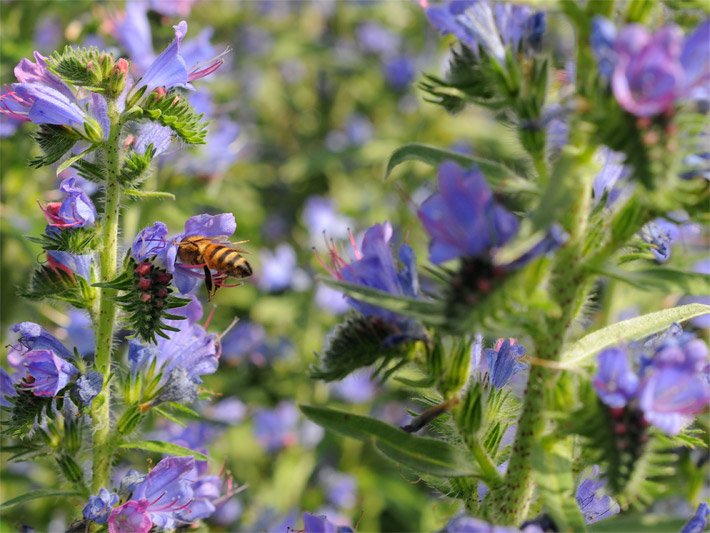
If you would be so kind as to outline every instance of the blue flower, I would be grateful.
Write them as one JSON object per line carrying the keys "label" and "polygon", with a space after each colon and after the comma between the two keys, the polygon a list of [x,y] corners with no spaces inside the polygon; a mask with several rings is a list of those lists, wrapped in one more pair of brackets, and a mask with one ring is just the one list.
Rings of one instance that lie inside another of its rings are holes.
{"label": "blue flower", "polygon": [[32,350],[24,354],[22,364],[25,369],[26,374],[19,386],[23,389],[32,392],[35,396],[48,397],[56,397],[59,391],[65,388],[74,377],[78,374],[78,370],[74,365],[58,356],[53,351],[42,349],[38,350]]}
{"label": "blue flower", "polygon": [[93,226],[97,218],[97,213],[94,205],[86,192],[79,185],[77,178],[73,176],[63,180],[60,185],[60,189],[66,196],[62,202],[51,202],[44,207],[43,211],[48,222],[50,228],[54,228],[61,229]]}
{"label": "blue flower", "polygon": [[414,61],[410,56],[402,55],[393,57],[385,61],[383,66],[386,80],[393,89],[400,91],[407,89],[410,84],[414,79],[416,75],[416,69]]}
{"label": "blue flower", "polygon": [[672,244],[680,235],[679,229],[677,225],[664,219],[658,218],[644,226],[640,233],[643,240],[647,243],[657,262],[661,263],[665,262],[670,258],[672,249]]}
{"label": "blue flower", "polygon": [[324,244],[324,235],[326,231],[330,238],[335,239],[342,239],[347,237],[348,229],[351,225],[351,221],[346,217],[337,212],[333,200],[324,196],[310,196],[305,203],[302,216],[304,224],[309,233],[311,245],[316,246]]}
{"label": "blue flower", "polygon": [[4,369],[0,367],[0,407],[12,407],[12,403],[7,400],[7,397],[13,397],[18,395],[18,394],[15,388],[15,382],[9,374]]}
{"label": "blue flower", "polygon": [[317,307],[333,314],[338,315],[342,314],[348,311],[350,307],[342,292],[336,290],[326,285],[319,283],[317,286],[314,298]]}
{"label": "blue flower", "polygon": [[477,50],[479,46],[489,55],[501,63],[505,60],[507,46],[514,52],[537,48],[545,31],[545,15],[540,12],[534,12],[528,7],[497,2],[492,5],[488,0],[450,0],[440,4],[427,7],[426,13],[432,25],[443,34],[453,34],[464,44],[473,50]]}
{"label": "blue flower", "polygon": [[679,533],[702,533],[706,528],[708,521],[708,516],[710,516],[710,508],[707,503],[703,502],[698,507],[695,513],[683,527]]}
{"label": "blue flower", "polygon": [[599,151],[599,156],[603,162],[602,170],[595,176],[593,184],[594,201],[598,203],[606,192],[607,196],[607,205],[611,205],[618,200],[622,193],[622,188],[625,184],[624,182],[629,173],[629,168],[623,165],[624,155],[608,148],[604,147]]}
{"label": "blue flower", "polygon": [[68,274],[75,274],[80,276],[87,280],[91,280],[91,265],[94,259],[93,254],[72,254],[68,252],[53,250],[49,250],[46,252],[48,264],[53,268],[61,270]]}
{"label": "blue flower", "polygon": [[592,29],[590,39],[590,43],[594,54],[597,60],[598,68],[600,75],[607,79],[610,79],[614,69],[617,60],[617,56],[614,47],[617,35],[617,30],[613,23],[604,17],[600,16],[595,16],[592,22]]}
{"label": "blue flower", "polygon": [[329,521],[325,515],[319,516],[307,512],[303,514],[304,533],[353,533],[353,529],[346,526],[339,526]]}
{"label": "blue flower", "polygon": [[476,257],[488,255],[492,248],[505,244],[518,231],[518,221],[514,215],[495,202],[491,189],[478,169],[466,170],[453,161],[446,161],[439,166],[439,192],[427,199],[419,208],[418,215],[431,239],[429,250],[430,259],[433,263],[438,264],[460,257]]}
{"label": "blue flower", "polygon": [[632,371],[625,351],[619,348],[610,348],[601,352],[598,356],[598,371],[593,381],[594,387],[602,402],[613,408],[624,407],[637,393],[639,381],[638,376]]}
{"label": "blue flower", "polygon": [[495,388],[499,389],[506,385],[513,375],[527,366],[518,360],[525,355],[526,350],[521,344],[511,344],[511,339],[502,339],[498,341],[496,349],[488,349],[484,350],[484,355],[486,356],[489,372],[490,381]]}
{"label": "blue flower", "polygon": [[378,24],[371,22],[366,22],[358,27],[356,33],[357,42],[360,48],[365,52],[386,56],[391,55],[399,48],[400,40],[398,35]]}
{"label": "blue flower", "polygon": [[90,496],[88,504],[83,508],[83,516],[86,520],[90,520],[96,523],[102,524],[106,524],[110,513],[112,509],[119,501],[119,496],[115,493],[111,493],[104,488],[101,488],[98,494]]}
{"label": "blue flower", "polygon": [[[517,533],[521,530],[517,528],[494,525],[477,518],[472,517],[462,513],[456,516],[449,521],[439,533]],[[525,529],[525,533],[542,533],[541,529],[535,526],[534,528],[528,527]]]}
{"label": "blue flower", "polygon": [[321,472],[319,479],[324,488],[328,499],[331,504],[339,508],[352,508],[356,505],[357,489],[356,479],[350,475],[330,469],[326,469]]}
{"label": "blue flower", "polygon": [[591,524],[610,517],[620,512],[620,506],[610,496],[601,494],[607,482],[598,480],[599,472],[598,466],[594,466],[591,476],[583,480],[578,486],[576,493],[576,500],[581,512],[584,516],[586,524]]}
{"label": "blue flower", "polygon": [[[47,350],[51,351],[63,359],[68,360],[73,358],[72,352],[68,349],[53,335],[43,328],[38,324],[31,322],[21,322],[10,327],[12,331],[19,334],[19,340],[11,346],[11,351],[23,356],[28,352],[32,350]],[[8,358],[12,357],[8,354]]]}
{"label": "blue flower", "polygon": [[140,72],[145,72],[155,58],[152,42],[152,36],[145,3],[141,1],[130,1],[126,3],[125,12],[114,17],[112,28],[113,35],[127,52],[134,67]]}
{"label": "blue flower", "polygon": [[74,387],[77,395],[84,405],[90,405],[92,401],[100,392],[103,386],[103,377],[101,373],[94,371],[92,371],[78,378]]}
{"label": "blue flower", "polygon": [[331,384],[331,389],[335,395],[343,399],[348,402],[357,404],[369,402],[376,393],[377,388],[373,380],[371,371],[367,369],[363,369],[352,373],[341,380]]}
{"label": "blue flower", "polygon": [[296,444],[298,440],[297,426],[298,422],[298,410],[291,404],[286,402],[282,402],[272,410],[264,409],[258,410],[254,416],[254,436],[261,446],[267,451],[272,453],[278,451],[283,448]]}
{"label": "blue flower", "polygon": [[149,146],[152,146],[155,151],[155,156],[162,154],[169,148],[172,138],[172,132],[171,128],[162,125],[157,122],[149,121],[140,124],[133,147],[134,151],[144,155]]}

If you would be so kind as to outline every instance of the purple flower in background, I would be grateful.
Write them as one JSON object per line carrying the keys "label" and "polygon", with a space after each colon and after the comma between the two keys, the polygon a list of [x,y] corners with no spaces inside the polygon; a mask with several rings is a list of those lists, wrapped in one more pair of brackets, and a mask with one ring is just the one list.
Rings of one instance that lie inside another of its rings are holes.
{"label": "purple flower in background", "polygon": [[699,505],[695,513],[683,527],[679,533],[702,533],[706,528],[710,514],[710,508],[707,503],[703,502],[699,504]]}
{"label": "purple flower in background", "polygon": [[349,509],[355,506],[357,498],[357,486],[356,479],[350,475],[330,469],[325,469],[320,474],[319,479],[327,495],[329,502],[336,507]]}
{"label": "purple flower in background", "polygon": [[39,49],[49,52],[58,48],[63,40],[62,24],[58,17],[52,15],[48,16],[43,16],[38,22],[35,29],[33,39],[35,46]]}
{"label": "purple flower in background", "polygon": [[525,355],[526,350],[521,344],[513,344],[511,339],[500,339],[497,344],[495,349],[487,349],[483,351],[486,358],[489,371],[489,377],[492,384],[497,390],[505,386],[514,374],[524,369],[527,366],[518,360]]}
{"label": "purple flower in background", "polygon": [[595,16],[592,22],[592,29],[590,39],[590,43],[594,54],[597,60],[599,73],[606,79],[610,79],[614,70],[617,58],[614,46],[617,36],[617,32],[616,28],[612,22],[604,17],[600,16]]}
{"label": "purple flower in background", "polygon": [[410,56],[403,55],[396,56],[386,60],[383,66],[385,78],[391,87],[396,90],[401,91],[407,89],[416,76],[415,64],[413,59]]}
{"label": "purple flower in background", "polygon": [[91,280],[91,267],[94,257],[92,254],[72,254],[68,252],[49,250],[46,252],[48,265],[56,270],[60,270],[71,275],[75,274],[80,276],[87,280]]}
{"label": "purple flower in background", "polygon": [[97,213],[93,203],[86,192],[79,185],[75,177],[68,177],[61,182],[60,189],[66,196],[62,202],[50,202],[42,209],[50,227],[60,229],[93,226],[97,217]]}
{"label": "purple flower in background", "polygon": [[671,246],[676,239],[680,236],[680,231],[678,225],[661,218],[657,218],[643,227],[640,233],[643,240],[647,243],[657,262],[661,263],[665,262],[670,258],[672,249]]}
{"label": "purple flower in background", "polygon": [[7,400],[6,397],[13,397],[18,395],[14,385],[14,381],[10,375],[4,369],[0,367],[0,407],[12,407],[12,403]]}
{"label": "purple flower in background", "polygon": [[458,257],[475,257],[487,254],[492,248],[503,245],[518,231],[518,221],[514,215],[495,202],[491,189],[478,169],[466,170],[453,161],[446,161],[439,166],[439,192],[427,199],[419,208],[418,215],[431,239],[429,247],[430,260],[436,265]]}
{"label": "purple flower in background", "polygon": [[371,53],[383,56],[388,56],[394,54],[399,47],[400,41],[399,36],[388,29],[374,22],[366,22],[357,27],[356,36],[358,46],[365,52]]}
{"label": "purple flower in background", "polygon": [[[130,517],[133,523],[146,524],[144,517],[148,517],[148,524],[152,524],[162,529],[170,529],[175,527],[177,514],[186,508],[193,498],[193,492],[192,485],[197,478],[195,467],[195,461],[193,457],[167,457],[160,461],[156,466],[135,488],[128,502],[112,511],[109,518],[109,527],[119,525],[124,517]],[[110,530],[118,532],[128,532],[133,530],[126,528]],[[126,513],[126,507],[133,502]],[[147,532],[150,528],[139,530]]]}
{"label": "purple flower in background", "polygon": [[263,366],[266,362],[266,332],[260,324],[254,323],[247,320],[240,320],[232,330],[221,340],[222,350],[222,357],[228,360],[236,359],[237,360],[247,359],[257,366]]}
{"label": "purple flower in background", "polygon": [[238,160],[242,148],[237,141],[240,134],[240,128],[238,124],[228,119],[221,119],[213,122],[207,134],[204,145],[200,145],[187,157],[180,158],[176,166],[181,172],[201,177],[211,178],[223,174]]}
{"label": "purple flower in background", "polygon": [[338,315],[347,312],[350,307],[343,293],[321,283],[320,282],[317,286],[314,299],[318,308],[328,311],[330,313]]}
{"label": "purple flower in background", "polygon": [[365,403],[371,400],[376,392],[377,388],[372,378],[372,372],[368,369],[363,369],[352,373],[341,380],[331,384],[331,390],[337,396],[348,402],[356,404]]}
{"label": "purple flower in background", "polygon": [[207,405],[200,412],[210,420],[232,425],[235,425],[243,421],[247,413],[247,406],[237,398],[231,397],[222,400],[212,405]]}
{"label": "purple flower in background", "polygon": [[298,269],[296,253],[292,246],[286,243],[280,243],[273,252],[266,250],[260,251],[261,261],[261,271],[258,277],[257,283],[260,289],[266,292],[279,292],[291,288],[298,290],[304,290],[310,285],[310,281],[307,277],[304,272]]}
{"label": "purple flower in background", "polygon": [[273,410],[263,409],[259,410],[254,416],[254,436],[261,446],[268,452],[273,453],[278,451],[283,448],[296,444],[298,440],[297,426],[298,422],[298,412],[295,406],[286,402],[281,402]]}
{"label": "purple flower in background", "polygon": [[609,348],[598,354],[598,371],[593,380],[593,385],[602,402],[613,408],[624,407],[637,393],[639,381],[638,376],[631,370],[627,355],[624,350],[617,348]]}
{"label": "purple flower in background", "polygon": [[507,46],[515,52],[519,49],[537,49],[545,30],[546,23],[544,13],[534,12],[528,7],[496,2],[492,5],[488,0],[451,0],[425,8],[431,24],[443,34],[453,34],[464,44],[476,51],[479,46],[500,63],[504,63]]}
{"label": "purple flower in background", "polygon": [[[517,533],[521,530],[517,528],[493,525],[480,519],[471,517],[465,514],[459,514],[448,522],[439,533]],[[542,532],[541,528],[527,526],[524,533],[533,533]]]}
{"label": "purple flower in background", "polygon": [[145,2],[135,0],[126,2],[125,11],[112,19],[112,34],[127,52],[136,71],[141,74],[146,71],[155,58],[152,42],[152,35]]}
{"label": "purple flower in background", "polygon": [[149,146],[153,147],[156,156],[166,152],[170,145],[172,138],[172,132],[171,128],[162,125],[157,122],[149,121],[140,124],[138,130],[133,146],[133,151],[144,155]]}
{"label": "purple flower in background", "polygon": [[603,494],[603,490],[607,482],[598,479],[599,474],[599,470],[598,466],[594,466],[591,477],[584,479],[578,486],[576,493],[576,500],[581,512],[584,516],[586,524],[591,524],[610,517],[620,512],[620,506],[609,496]]}
{"label": "purple flower in background", "polygon": [[104,488],[101,488],[98,494],[90,496],[88,504],[83,509],[83,517],[88,520],[101,524],[106,524],[112,509],[118,502],[119,498],[118,494],[110,492]]}
{"label": "purple flower in background", "polygon": [[653,371],[642,382],[639,393],[639,404],[646,420],[660,429],[666,434],[673,435],[678,433],[692,421],[694,415],[702,413],[710,403],[710,387],[705,377],[697,373],[682,368],[667,366]]}
{"label": "purple flower in background", "polygon": [[52,351],[43,349],[27,351],[23,358],[22,363],[26,373],[20,385],[23,389],[31,391],[35,396],[48,397],[55,397],[59,391],[66,387],[72,378],[78,374],[78,369],[72,364],[58,356]]}
{"label": "purple flower in background", "polygon": [[90,405],[92,401],[100,392],[103,386],[103,377],[101,373],[95,371],[91,371],[77,379],[74,388],[76,394],[84,405]]}
{"label": "purple flower in background", "polygon": [[624,181],[629,173],[629,168],[623,165],[625,156],[608,148],[604,147],[597,153],[603,162],[601,171],[595,176],[593,184],[594,200],[597,204],[606,192],[607,196],[607,205],[609,206],[618,200],[622,193],[622,188],[625,184]]}
{"label": "purple flower in background", "polygon": [[692,34],[684,39],[681,30],[674,26],[667,26],[651,34],[642,26],[631,24],[620,30],[614,43],[615,61],[611,82],[614,95],[621,106],[628,112],[640,117],[650,117],[670,110],[680,100],[688,98],[707,98],[707,90],[705,86],[710,77],[710,50],[707,45],[710,40],[710,20],[706,20],[697,27]]}
{"label": "purple flower in background", "polygon": [[352,225],[350,220],[342,215],[337,211],[333,200],[324,196],[311,196],[306,200],[303,212],[303,221],[309,233],[311,245],[316,246],[325,244],[324,234],[327,230],[328,235],[333,239],[342,239],[348,236],[348,228]]}
{"label": "purple flower in background", "polygon": [[329,521],[325,515],[319,516],[307,512],[303,514],[304,533],[353,533],[353,529],[347,526],[339,526]]}
{"label": "purple flower in background", "polygon": [[175,16],[186,17],[190,14],[192,7],[200,0],[149,0],[149,5],[150,9],[165,16]]}

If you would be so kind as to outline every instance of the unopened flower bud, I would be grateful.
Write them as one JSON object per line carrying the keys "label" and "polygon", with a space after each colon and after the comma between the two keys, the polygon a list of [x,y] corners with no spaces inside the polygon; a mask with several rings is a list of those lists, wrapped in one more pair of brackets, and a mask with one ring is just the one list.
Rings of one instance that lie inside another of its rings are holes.
{"label": "unopened flower bud", "polygon": [[84,123],[84,129],[87,137],[89,141],[95,144],[103,143],[104,139],[104,135],[100,125],[94,119],[87,117]]}
{"label": "unopened flower bud", "polygon": [[140,296],[141,301],[145,302],[146,303],[150,302],[152,299],[152,295],[149,293],[142,293]]}
{"label": "unopened flower bud", "polygon": [[148,290],[151,286],[152,283],[150,278],[145,277],[141,277],[138,282],[137,285],[138,288],[143,291]]}
{"label": "unopened flower bud", "polygon": [[135,273],[139,275],[140,276],[146,276],[150,274],[151,269],[151,265],[149,262],[145,262],[140,264],[135,268]]}

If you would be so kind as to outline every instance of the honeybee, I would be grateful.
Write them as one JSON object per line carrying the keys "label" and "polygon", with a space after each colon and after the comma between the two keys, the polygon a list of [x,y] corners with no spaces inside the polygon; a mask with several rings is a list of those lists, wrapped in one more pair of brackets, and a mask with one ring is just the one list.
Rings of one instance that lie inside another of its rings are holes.
{"label": "honeybee", "polygon": [[[250,263],[240,254],[246,251],[236,246],[247,241],[242,241],[234,244],[227,241],[221,241],[219,237],[213,238],[202,236],[189,236],[178,243],[178,257],[185,266],[202,267],[205,275],[205,283],[210,300],[221,286],[228,286],[223,282],[229,277],[240,279],[251,276],[253,272]],[[216,271],[216,274],[212,274],[212,270]]]}

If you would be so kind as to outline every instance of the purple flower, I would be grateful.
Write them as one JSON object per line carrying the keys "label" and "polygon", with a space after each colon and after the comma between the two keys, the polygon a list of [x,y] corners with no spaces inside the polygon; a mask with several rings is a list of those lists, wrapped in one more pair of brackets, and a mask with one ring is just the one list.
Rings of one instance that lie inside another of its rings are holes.
{"label": "purple flower", "polygon": [[314,298],[316,304],[319,309],[323,309],[330,313],[338,315],[342,314],[348,311],[349,307],[348,303],[343,293],[320,283],[317,286]]}
{"label": "purple flower", "polygon": [[92,254],[72,254],[68,252],[49,250],[46,253],[49,266],[71,275],[75,274],[80,276],[87,280],[91,280],[91,267],[94,257]]}
{"label": "purple flower", "polygon": [[349,509],[354,507],[356,503],[357,484],[356,480],[353,476],[332,470],[333,469],[327,469],[322,471],[319,477],[320,481],[326,492],[329,502],[336,507]]}
{"label": "purple flower", "polygon": [[51,350],[40,349],[28,351],[24,356],[22,364],[27,372],[20,385],[23,389],[31,391],[35,396],[46,397],[55,397],[60,390],[64,389],[78,372],[77,368],[72,364],[58,356]]}
{"label": "purple flower", "polygon": [[18,395],[14,385],[14,381],[10,375],[4,369],[0,367],[0,407],[12,407],[12,403],[7,400],[7,397],[13,397]]}
{"label": "purple flower", "polygon": [[619,348],[610,348],[601,352],[598,356],[598,371],[593,381],[593,385],[602,402],[613,408],[624,407],[637,393],[639,381],[638,376],[631,370],[626,352]]}
{"label": "purple flower", "polygon": [[10,107],[5,107],[2,112],[13,118],[28,120],[36,124],[47,124],[71,126],[78,129],[82,127],[87,118],[86,114],[73,99],[51,87],[32,83],[20,83],[11,85],[12,91],[4,95],[25,110],[21,112],[10,111]]}
{"label": "purple flower", "polygon": [[673,435],[678,433],[693,420],[693,416],[703,412],[710,403],[710,387],[706,379],[702,376],[686,369],[668,366],[653,371],[642,382],[639,393],[639,404],[646,420],[660,429],[666,434]]}
{"label": "purple flower", "polygon": [[199,0],[149,0],[150,9],[165,16],[178,16],[185,17],[189,15],[193,5]]}
{"label": "purple flower", "polygon": [[595,16],[592,22],[592,29],[590,39],[591,46],[597,61],[599,73],[606,79],[610,79],[614,70],[617,58],[614,46],[617,36],[617,30],[613,23],[604,17],[600,16]]}
{"label": "purple flower", "polygon": [[266,292],[279,292],[291,288],[298,290],[304,290],[310,283],[304,272],[297,268],[297,260],[296,253],[292,246],[286,243],[280,243],[274,251],[264,250],[260,251],[261,261],[261,272],[258,278],[258,285],[260,289]]}
{"label": "purple flower", "polygon": [[595,176],[593,184],[594,197],[594,201],[598,203],[606,192],[607,196],[607,205],[610,206],[620,198],[622,191],[620,187],[629,173],[629,169],[623,165],[625,155],[613,151],[609,148],[603,147],[598,154],[603,162],[602,170]]}
{"label": "purple flower", "polygon": [[68,177],[61,182],[60,189],[66,196],[62,202],[52,202],[46,205],[43,211],[50,227],[59,229],[94,226],[97,217],[97,213],[93,203],[86,192],[78,184],[76,177]]}
{"label": "purple flower", "polygon": [[136,138],[133,147],[133,151],[144,155],[150,145],[155,150],[155,156],[162,154],[169,148],[172,138],[172,130],[168,127],[152,121],[148,121],[140,124]]}
{"label": "purple flower", "polygon": [[479,46],[500,63],[504,63],[507,46],[516,52],[520,49],[537,49],[545,30],[545,14],[534,12],[528,7],[496,2],[492,5],[488,0],[450,0],[427,8],[426,13],[432,25],[443,34],[453,34],[464,44],[476,51]]}
{"label": "purple flower", "polygon": [[230,360],[234,359],[238,360],[247,359],[257,366],[264,366],[266,362],[266,333],[263,327],[259,324],[251,322],[247,320],[240,320],[234,328],[221,340],[222,350],[222,355],[225,359]]}
{"label": "purple flower", "polygon": [[309,233],[311,245],[315,246],[324,244],[324,234],[326,231],[331,238],[336,239],[342,239],[347,237],[348,229],[351,225],[351,221],[346,217],[338,213],[332,199],[322,196],[311,196],[306,200],[303,212],[303,221]]}
{"label": "purple flower", "polygon": [[14,69],[15,76],[19,83],[24,84],[35,84],[49,87],[71,99],[75,97],[68,85],[62,81],[60,77],[49,71],[47,66],[46,57],[35,51],[33,54],[36,62],[32,63],[29,59],[23,59],[18,63]]}
{"label": "purple flower", "polygon": [[369,402],[376,393],[377,387],[373,381],[371,371],[367,369],[363,369],[350,374],[338,382],[331,384],[331,390],[337,396],[348,402],[357,404]]}
{"label": "purple flower", "polygon": [[273,410],[263,409],[258,411],[254,417],[254,436],[261,446],[268,452],[273,453],[278,451],[283,448],[296,444],[298,440],[297,428],[298,420],[298,413],[296,408],[292,404],[285,402],[281,402]]}
{"label": "purple flower", "polygon": [[307,512],[303,514],[304,533],[353,533],[353,529],[347,526],[339,526],[329,521],[325,515],[318,516]]}
{"label": "purple flower", "polygon": [[[465,514],[459,514],[448,522],[439,533],[516,533],[520,531],[518,528],[499,526],[493,525],[480,519],[471,517]],[[525,527],[525,533],[535,533],[543,531],[538,528]]]}
{"label": "purple flower", "polygon": [[[151,523],[159,528],[170,529],[175,527],[177,514],[187,507],[193,498],[193,492],[192,485],[197,478],[195,466],[195,461],[193,457],[167,457],[160,461],[156,466],[134,489],[130,500],[142,504],[131,510],[136,515],[142,514],[148,516]],[[125,505],[113,510],[109,519],[109,525],[119,510],[123,508]]]}
{"label": "purple flower", "polygon": [[96,523],[105,524],[108,522],[109,515],[112,509],[119,501],[119,496],[115,493],[111,493],[104,488],[101,488],[98,494],[90,496],[88,504],[83,508],[83,516],[86,520],[90,520]]}
{"label": "purple flower", "polygon": [[427,199],[419,208],[418,215],[431,239],[429,247],[430,260],[436,264],[460,257],[475,257],[488,254],[492,248],[503,245],[517,232],[518,222],[515,216],[496,203],[490,188],[478,169],[466,170],[451,160],[439,165],[439,192]]}
{"label": "purple flower", "polygon": [[594,466],[591,477],[584,479],[578,486],[576,493],[576,500],[581,512],[584,516],[586,524],[591,524],[610,517],[620,512],[620,507],[610,496],[601,494],[607,482],[598,479],[599,474],[599,470],[598,466]]}
{"label": "purple flower", "polygon": [[400,40],[399,36],[382,26],[372,22],[366,22],[358,27],[356,33],[357,42],[359,46],[364,52],[376,54],[383,56],[392,55],[399,48]]}
{"label": "purple flower", "polygon": [[[399,258],[402,265],[401,270],[397,270],[389,244],[393,231],[390,222],[371,226],[364,234],[361,251],[356,245],[354,237],[350,236],[356,260],[348,264],[339,254],[334,247],[330,250],[332,267],[329,271],[336,278],[353,284],[376,289],[392,294],[416,298],[418,294],[418,282],[414,252],[408,245],[401,245],[399,252]],[[393,312],[347,297],[349,304],[365,316],[376,317],[398,327],[406,337],[410,333],[416,336],[414,324]]]}
{"label": "purple flower", "polygon": [[493,386],[497,389],[499,389],[506,385],[513,375],[527,366],[518,360],[525,355],[526,350],[521,344],[512,344],[510,339],[500,339],[497,344],[495,349],[488,349],[484,350],[489,371],[489,378]]}
{"label": "purple flower", "polygon": [[706,528],[708,521],[708,516],[710,516],[710,508],[707,503],[703,502],[698,507],[695,513],[683,527],[679,533],[702,533]]}
{"label": "purple flower", "polygon": [[8,359],[15,359],[13,353],[23,357],[28,352],[34,350],[48,350],[63,359],[68,360],[73,358],[72,352],[68,349],[53,335],[36,323],[30,322],[24,322],[13,325],[11,328],[12,332],[20,334],[17,342],[11,346],[10,354],[8,354]]}
{"label": "purple flower", "polygon": [[385,77],[387,81],[393,89],[400,91],[407,89],[407,88],[416,76],[415,64],[413,60],[410,56],[402,55],[387,59],[383,65]]}
{"label": "purple flower", "polygon": [[47,51],[54,50],[58,48],[63,40],[62,24],[58,17],[53,15],[49,16],[43,16],[38,22],[34,32],[33,41],[38,48]]}
{"label": "purple flower", "polygon": [[148,533],[152,527],[152,523],[151,518],[147,511],[150,503],[146,500],[142,500],[138,501],[130,500],[112,511],[108,519],[108,523],[109,533]]}
{"label": "purple flower", "polygon": [[103,386],[103,377],[101,373],[95,371],[91,371],[77,379],[74,388],[77,395],[84,405],[90,405],[92,401],[100,392]]}
{"label": "purple flower", "polygon": [[213,122],[205,139],[205,144],[199,146],[187,157],[181,158],[176,166],[181,172],[201,177],[211,178],[224,174],[237,160],[242,148],[237,141],[240,134],[240,125],[228,119],[221,119]]}
{"label": "purple flower", "polygon": [[650,250],[656,258],[657,262],[662,263],[669,259],[672,251],[671,246],[676,239],[681,235],[677,225],[665,219],[658,218],[647,224],[643,227],[640,233],[643,240],[649,244]]}
{"label": "purple flower", "polygon": [[155,222],[154,224],[141,230],[132,243],[131,250],[134,259],[139,263],[156,256],[160,258],[163,265],[167,267],[166,257],[168,246],[167,236],[168,232],[167,226],[161,222]]}
{"label": "purple flower", "polygon": [[214,404],[203,408],[201,412],[210,420],[225,423],[223,424],[235,425],[243,421],[247,413],[247,406],[237,398],[231,397],[222,400]]}
{"label": "purple flower", "polygon": [[136,70],[141,73],[146,71],[155,58],[152,42],[152,36],[145,3],[141,1],[134,1],[126,2],[125,12],[114,17],[111,32],[128,54]]}
{"label": "purple flower", "polygon": [[707,97],[707,92],[703,87],[710,77],[710,51],[707,46],[710,36],[710,21],[705,21],[699,25],[693,33],[684,40],[681,32],[676,26],[667,26],[652,34],[640,25],[629,25],[621,30],[614,44],[616,59],[612,76],[612,89],[619,104],[627,111],[637,116],[648,117],[670,110],[677,101],[686,98]]}

